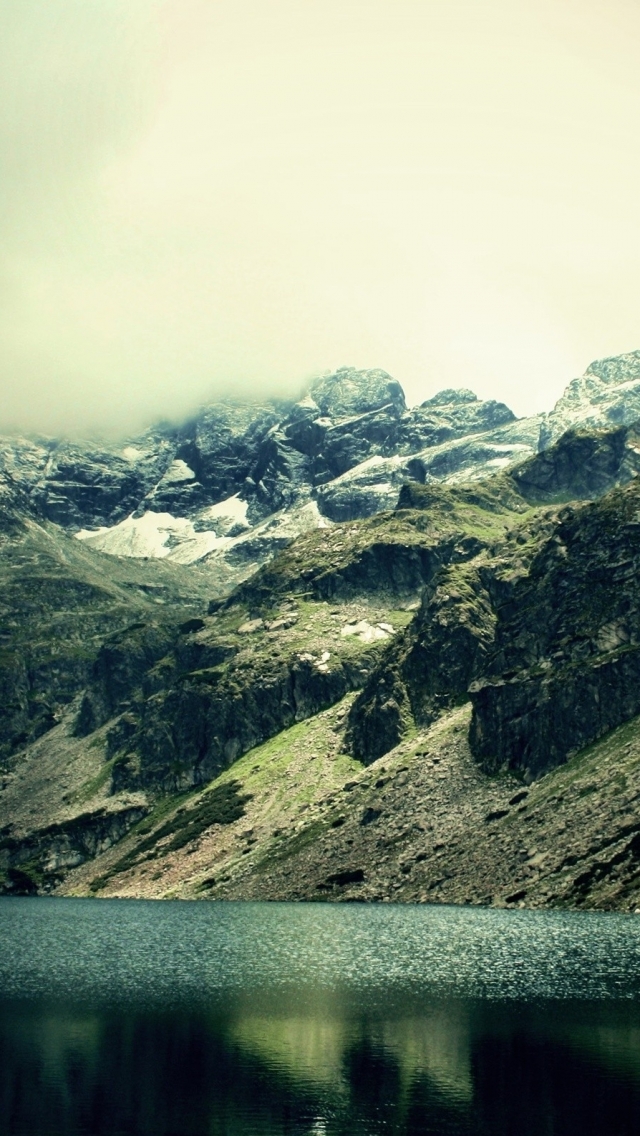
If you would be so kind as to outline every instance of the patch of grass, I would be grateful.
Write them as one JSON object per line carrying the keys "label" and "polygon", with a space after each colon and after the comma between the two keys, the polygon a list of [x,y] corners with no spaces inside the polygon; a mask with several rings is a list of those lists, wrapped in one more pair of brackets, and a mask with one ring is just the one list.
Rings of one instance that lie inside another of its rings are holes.
{"label": "patch of grass", "polygon": [[[250,798],[248,794],[241,795],[242,784],[235,780],[221,784],[217,783],[203,794],[193,807],[182,806],[163,824],[155,828],[114,864],[105,875],[95,878],[89,889],[94,892],[101,890],[112,877],[128,870],[138,864],[143,856],[154,858],[181,849],[214,825],[228,825],[241,818],[245,812],[244,806]],[[137,828],[138,833],[145,833],[151,824],[150,818],[145,818]],[[158,844],[167,838],[172,838],[158,848]]]}
{"label": "patch of grass", "polygon": [[183,806],[198,795],[198,790],[191,789],[183,792],[169,794],[158,799],[150,812],[130,830],[132,834],[145,835],[153,830],[165,817],[177,811],[179,806]]}
{"label": "patch of grass", "polygon": [[221,784],[217,784],[203,795],[195,806],[180,813],[174,820],[169,822],[154,834],[155,841],[173,833],[171,840],[162,849],[163,853],[177,850],[194,840],[213,825],[230,825],[245,815],[244,805],[251,799],[250,795],[241,793],[242,785],[239,781],[234,780]]}
{"label": "patch of grass", "polygon": [[[254,870],[261,871],[262,855],[282,854],[286,859],[295,849],[315,840],[318,833],[328,828],[345,802],[336,803],[335,808],[324,807],[320,818],[313,806],[324,800],[329,792],[339,793],[345,781],[361,776],[362,768],[347,754],[335,754],[335,718],[342,718],[355,695],[349,693],[337,707],[294,725],[246,753],[204,790],[190,790],[186,795],[161,798],[150,813],[129,831],[128,843],[129,851],[94,881],[90,887],[93,893],[99,892],[113,877],[147,859],[159,858],[195,839],[211,822],[209,809],[215,800],[233,805],[234,797],[241,796],[242,812],[237,808],[237,816],[246,815],[245,806],[251,798],[250,824],[277,826],[282,830],[279,838],[265,845],[257,842],[254,851],[257,857]],[[224,881],[216,872],[215,883],[208,882],[204,892]],[[220,871],[229,872],[230,864],[226,861]],[[231,868],[245,863],[246,856]],[[305,828],[292,831],[303,822]],[[229,820],[235,819],[233,808]]]}
{"label": "patch of grass", "polygon": [[255,871],[268,870],[270,865],[284,861],[297,854],[331,829],[331,817],[326,817],[311,822],[298,832],[289,837],[285,835],[278,845],[265,853],[263,857],[256,862]]}
{"label": "patch of grass", "polygon": [[[601,787],[593,779],[602,779],[602,788],[607,784],[614,785],[619,792],[627,785],[626,772],[640,763],[640,715],[623,724],[575,754],[564,764],[550,771],[530,788],[538,801],[569,788],[575,788],[581,797]],[[624,752],[629,745],[634,747],[632,752]]]}
{"label": "patch of grass", "polygon": [[249,612],[246,605],[235,601],[229,606],[222,606],[215,614],[212,621],[215,627],[216,634],[222,636],[231,634],[235,635],[241,625],[249,619]]}
{"label": "patch of grass", "polygon": [[214,667],[205,668],[188,672],[180,676],[180,680],[201,683],[211,687],[219,685],[223,679],[227,677],[228,673],[228,668],[219,665]]}
{"label": "patch of grass", "polygon": [[578,795],[581,798],[589,795],[597,791],[598,786],[592,783],[587,783],[589,784],[583,785],[579,788]]}
{"label": "patch of grass", "polygon": [[[113,766],[116,759],[112,758],[104,764],[99,773],[93,778],[85,782],[74,792],[68,796],[67,802],[72,805],[86,803],[96,796],[111,778]],[[104,739],[98,739],[98,745],[104,745]]]}

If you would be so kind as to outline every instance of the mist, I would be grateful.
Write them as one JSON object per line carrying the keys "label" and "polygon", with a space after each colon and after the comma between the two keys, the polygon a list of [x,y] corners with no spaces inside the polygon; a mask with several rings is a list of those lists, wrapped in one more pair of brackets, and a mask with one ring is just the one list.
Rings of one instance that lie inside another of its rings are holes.
{"label": "mist", "polygon": [[55,0],[0,0],[0,430],[129,433],[161,417],[178,419],[219,394],[295,396],[310,377],[342,365],[384,368],[401,382],[412,404],[447,386],[467,386],[524,414],[550,408],[567,382],[596,358],[640,347],[640,147],[640,5],[626,0],[322,0]]}

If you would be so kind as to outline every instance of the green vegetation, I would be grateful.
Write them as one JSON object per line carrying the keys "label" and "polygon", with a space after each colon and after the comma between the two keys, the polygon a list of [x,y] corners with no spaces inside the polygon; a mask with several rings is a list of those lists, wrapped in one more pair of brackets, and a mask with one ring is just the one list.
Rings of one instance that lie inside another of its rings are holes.
{"label": "green vegetation", "polygon": [[[110,782],[114,763],[116,759],[114,758],[105,762],[103,766],[97,775],[84,783],[82,786],[66,798],[67,803],[71,805],[85,804],[98,795],[105,787]],[[101,738],[100,744],[104,744]]]}
{"label": "green vegetation", "polygon": [[214,825],[225,825],[233,823],[245,814],[245,805],[250,798],[247,794],[241,795],[242,785],[237,779],[215,786],[202,795],[197,804],[190,808],[180,809],[174,817],[153,834],[154,842],[170,837],[166,845],[163,845],[162,853],[178,850],[199,837],[205,831]]}
{"label": "green vegetation", "polygon": [[531,505],[521,495],[509,474],[498,473],[484,480],[456,485],[444,485],[433,482],[424,485],[414,482],[407,482],[401,489],[397,511],[403,513],[409,509],[428,513],[435,528],[438,523],[453,522],[463,530],[472,531],[476,529],[490,531],[496,535],[502,532],[505,524],[513,523],[514,517],[525,516],[531,512]]}
{"label": "green vegetation", "polygon": [[[165,823],[154,829],[113,865],[106,874],[95,879],[91,885],[91,891],[95,893],[103,888],[111,877],[126,871],[137,864],[144,855],[148,859],[162,856],[180,849],[195,840],[214,825],[224,825],[231,824],[245,814],[244,805],[251,799],[249,795],[241,793],[242,787],[240,781],[234,780],[215,785],[204,793],[193,807],[181,806]],[[147,818],[137,826],[137,834],[148,833],[155,819]],[[159,847],[160,841],[167,841]]]}
{"label": "green vegetation", "polygon": [[[109,635],[130,629],[149,619],[171,625],[195,609],[201,609],[211,594],[204,572],[158,562],[148,563],[104,557],[49,523],[37,524],[31,519],[10,533],[11,543],[7,543],[7,527],[0,515],[0,538],[5,538],[0,565],[0,623],[3,641],[0,653],[0,683],[5,694],[0,711],[0,758],[7,757],[54,726],[58,709],[67,705],[86,684],[100,646]],[[163,598],[149,594],[149,577],[154,579]]]}
{"label": "green vegetation", "polygon": [[541,800],[575,786],[579,796],[586,796],[603,781],[603,769],[612,765],[607,781],[618,791],[623,791],[626,786],[628,773],[640,766],[640,751],[637,746],[640,735],[640,718],[634,718],[569,758],[565,764],[550,772],[536,784],[536,793]]}

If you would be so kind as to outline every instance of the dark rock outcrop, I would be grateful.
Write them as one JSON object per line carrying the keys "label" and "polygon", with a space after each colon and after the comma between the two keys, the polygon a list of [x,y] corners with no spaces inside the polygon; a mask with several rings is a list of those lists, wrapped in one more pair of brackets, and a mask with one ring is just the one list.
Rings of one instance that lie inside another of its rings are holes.
{"label": "dark rock outcrop", "polygon": [[466,565],[445,568],[427,591],[415,622],[388,651],[351,708],[347,737],[351,752],[367,763],[397,744],[411,721],[422,727],[469,692],[474,707],[469,735],[473,754],[488,773],[508,767],[529,778],[537,776],[640,712],[640,487],[635,481],[593,503],[548,512],[514,530],[507,540]]}
{"label": "dark rock outcrop", "polygon": [[[476,500],[485,511],[492,504],[521,510],[528,504],[601,497],[591,505],[540,512],[466,566],[444,565],[425,593],[416,621],[390,649],[351,708],[347,736],[349,751],[366,763],[379,757],[399,742],[411,722],[423,726],[470,691],[474,709],[470,738],[473,751],[489,772],[507,766],[534,777],[639,712],[636,646],[640,632],[640,593],[636,585],[640,561],[638,524],[640,449],[635,426],[605,431],[569,431],[549,449],[502,476],[478,486]],[[471,488],[441,490],[408,483],[400,494],[399,508],[454,510],[463,502],[474,504]]]}
{"label": "dark rock outcrop", "polygon": [[0,831],[0,894],[28,895],[45,893],[53,889],[69,870],[97,856],[122,839],[136,822],[142,819],[148,810],[139,804],[115,810],[103,808],[76,816],[68,821],[51,825],[33,832],[26,837],[16,837]]}
{"label": "dark rock outcrop", "polygon": [[426,591],[419,614],[400,639],[391,645],[352,706],[347,725],[346,746],[355,757],[367,764],[382,756],[400,742],[412,722],[419,726],[427,726],[444,710],[466,699],[469,684],[482,668],[483,662],[493,642],[495,618],[480,567],[447,568]]}
{"label": "dark rock outcrop", "polygon": [[76,723],[76,735],[86,736],[111,718],[141,685],[149,670],[166,655],[175,638],[175,629],[155,623],[139,622],[107,638],[101,646],[91,669],[87,690],[84,695]]}
{"label": "dark rock outcrop", "polygon": [[640,711],[640,488],[634,481],[624,489],[616,489],[597,502],[561,511],[552,533],[535,554],[527,571],[491,589],[497,619],[494,643],[482,673],[471,686],[473,710],[470,738],[473,753],[489,771],[507,765],[534,777],[566,759],[569,753],[585,746]]}
{"label": "dark rock outcrop", "polygon": [[594,499],[601,496],[617,485],[626,484],[640,472],[640,433],[636,425],[600,431],[587,431],[583,429],[570,429],[552,446],[513,470],[511,475],[517,489],[527,501],[538,504],[549,501]]}
{"label": "dark rock outcrop", "polygon": [[329,667],[319,667],[315,659],[298,654],[288,658],[243,659],[237,664],[206,668],[180,675],[173,683],[138,704],[112,732],[110,751],[118,753],[113,770],[113,790],[147,788],[172,791],[206,783],[247,751],[290,726],[334,704],[349,691],[361,685],[371,667],[366,658],[354,663],[337,660]]}
{"label": "dark rock outcrop", "polygon": [[[29,512],[18,509],[19,496],[12,493],[13,505],[5,507],[0,493],[0,761],[7,759],[55,726],[67,707],[87,686],[97,688],[95,676],[102,645],[138,621],[159,625],[159,613],[173,607],[174,615],[166,622],[174,624],[204,605],[204,595],[210,595],[210,583],[199,578],[197,569],[187,577],[185,568],[156,561],[149,565],[103,557],[47,522],[35,523]],[[119,682],[117,664],[112,675],[104,680],[106,690]],[[104,712],[96,710],[92,721],[104,720]]]}

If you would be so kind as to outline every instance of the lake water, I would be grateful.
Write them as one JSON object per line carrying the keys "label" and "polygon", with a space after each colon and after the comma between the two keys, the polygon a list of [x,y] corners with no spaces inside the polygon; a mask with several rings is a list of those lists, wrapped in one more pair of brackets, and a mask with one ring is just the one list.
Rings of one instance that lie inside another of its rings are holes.
{"label": "lake water", "polygon": [[0,900],[0,1133],[4,1136],[233,1136],[368,1136],[410,1134],[444,1136],[637,1136],[640,1132],[640,917],[592,914],[513,912],[433,906],[240,904],[7,898]]}

